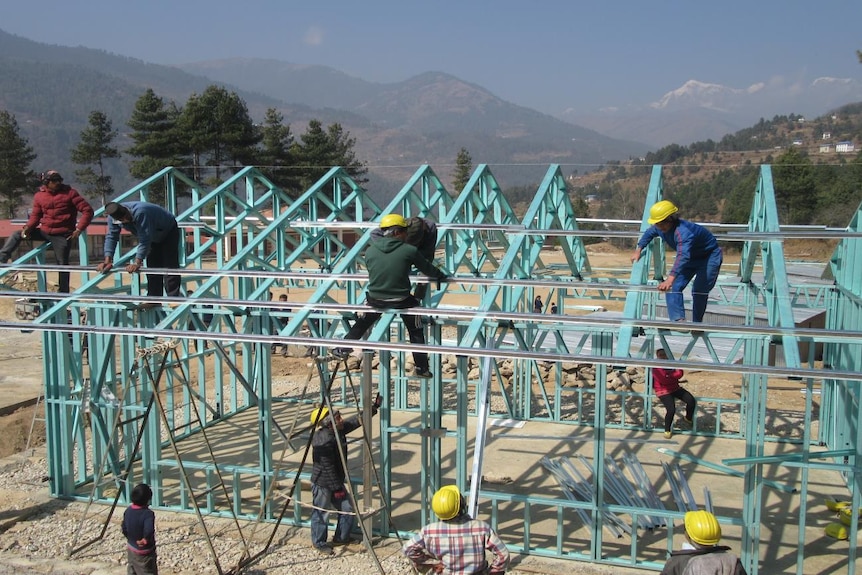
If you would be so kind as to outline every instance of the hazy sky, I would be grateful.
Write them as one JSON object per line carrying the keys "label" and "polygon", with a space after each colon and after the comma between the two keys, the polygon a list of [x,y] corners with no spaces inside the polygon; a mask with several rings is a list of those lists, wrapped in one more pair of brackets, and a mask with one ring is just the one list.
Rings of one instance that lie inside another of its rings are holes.
{"label": "hazy sky", "polygon": [[337,0],[328,1],[254,0],[228,2],[221,0],[25,0],[6,0],[0,13],[0,29],[40,42],[95,48],[161,65],[234,57],[270,58],[301,64],[326,65],[373,82],[396,82],[426,71],[442,71],[479,85],[510,102],[556,115],[570,107],[582,114],[604,106],[646,105],[691,79],[741,88],[760,82],[801,83],[822,76],[862,79],[856,50],[862,48],[862,0],[657,0],[650,2],[639,0],[489,0],[485,1]]}

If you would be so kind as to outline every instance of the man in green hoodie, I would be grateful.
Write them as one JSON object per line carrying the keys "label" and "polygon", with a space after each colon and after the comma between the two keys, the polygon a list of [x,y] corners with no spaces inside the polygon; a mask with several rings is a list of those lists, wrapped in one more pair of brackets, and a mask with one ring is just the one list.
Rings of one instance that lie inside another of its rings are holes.
{"label": "man in green hoodie", "polygon": [[[375,235],[365,253],[365,260],[369,276],[366,304],[375,309],[407,309],[422,305],[411,293],[410,273],[413,266],[426,275],[439,281],[447,281],[448,275],[423,256],[416,247],[406,242],[407,222],[403,216],[389,213],[380,220],[380,233]],[[346,340],[359,340],[372,327],[383,313],[367,312],[359,317],[345,336]],[[400,313],[408,333],[410,343],[425,345],[425,336],[421,318],[415,314]],[[430,378],[428,354],[416,351],[413,355],[415,366],[415,376]],[[333,350],[333,354],[340,358],[346,358],[352,352],[352,348],[342,347]]]}

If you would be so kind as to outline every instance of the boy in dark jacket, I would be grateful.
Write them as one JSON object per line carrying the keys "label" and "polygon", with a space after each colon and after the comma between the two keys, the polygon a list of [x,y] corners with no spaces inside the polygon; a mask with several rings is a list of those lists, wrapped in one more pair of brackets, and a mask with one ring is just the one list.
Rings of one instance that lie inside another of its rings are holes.
{"label": "boy in dark jacket", "polygon": [[128,575],[158,575],[157,557],[155,535],[155,514],[148,506],[152,498],[152,491],[147,484],[140,484],[133,488],[131,496],[131,504],[125,511],[121,527],[123,535],[127,538],[127,545]]}
{"label": "boy in dark jacket", "polygon": [[[425,275],[443,282],[448,276],[422,255],[416,247],[406,242],[407,222],[401,215],[389,214],[382,218],[380,224],[381,233],[375,233],[365,255],[365,260],[369,276],[366,302],[370,307],[380,309],[406,309],[419,306],[420,302],[411,293],[410,272],[414,266]],[[344,338],[350,340],[360,339],[383,314],[375,312],[367,312],[358,318]],[[424,345],[425,337],[420,316],[402,312],[401,317],[408,332],[410,343]],[[414,350],[415,376],[427,378],[432,377],[427,354]],[[337,357],[346,358],[353,349],[344,347],[332,351]]]}
{"label": "boy in dark jacket", "polygon": [[726,546],[719,546],[721,535],[721,527],[713,514],[705,510],[687,511],[684,520],[687,548],[672,552],[660,575],[696,575],[700,574],[719,575],[748,575],[738,557]]}
{"label": "boy in dark jacket", "polygon": [[[74,189],[64,184],[62,176],[54,170],[50,170],[42,175],[43,185],[39,188],[34,196],[28,220],[23,229],[15,232],[9,237],[0,251],[0,263],[7,263],[22,239],[51,242],[57,265],[69,265],[72,244],[89,225],[93,219],[94,211],[91,205]],[[60,272],[58,279],[58,292],[68,293],[70,289],[70,272]]]}

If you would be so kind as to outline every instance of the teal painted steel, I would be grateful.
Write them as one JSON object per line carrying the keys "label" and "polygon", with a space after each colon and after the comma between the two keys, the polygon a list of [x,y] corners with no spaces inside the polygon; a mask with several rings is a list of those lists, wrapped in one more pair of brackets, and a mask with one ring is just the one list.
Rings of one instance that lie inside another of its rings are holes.
{"label": "teal painted steel", "polygon": [[[862,504],[862,400],[859,381],[835,378],[824,381],[821,402],[821,422],[826,422],[825,430],[821,430],[821,438],[828,447],[838,450],[850,445],[855,452],[849,459],[852,467],[841,475],[851,494],[851,509],[859,509]],[[839,242],[831,257],[828,270],[824,275],[835,280],[834,300],[827,310],[826,328],[830,330],[857,330],[862,323],[862,280],[858,271],[862,268],[862,241],[859,237],[848,236]],[[862,341],[845,340],[824,343],[823,362],[834,369],[862,372]],[[848,574],[852,575],[857,572],[858,548],[858,525],[856,521],[850,521],[848,552]],[[859,205],[847,228],[848,233],[862,231],[862,204]],[[843,463],[843,457],[836,460]]]}
{"label": "teal painted steel", "polygon": [[[740,306],[745,310],[743,326],[710,326],[705,336],[676,343],[656,315],[661,299],[653,285],[665,272],[664,246],[651,244],[645,257],[631,267],[628,284],[591,267],[560,166],[550,166],[523,216],[515,213],[488,165],[478,165],[462,193],[453,198],[430,167],[422,166],[382,210],[341,168],[334,168],[294,201],[253,168],[244,168],[211,191],[169,167],[116,199],[147,199],[164,189],[166,206],[176,213],[187,234],[182,274],[187,297],[156,310],[139,310],[136,303],[145,299],[145,278],[117,272],[106,276],[80,270],[81,288],[66,298],[53,299],[36,324],[44,331],[46,411],[51,494],[78,498],[100,477],[118,473],[132,458],[131,477],[156,484],[156,502],[166,508],[194,511],[194,487],[179,488],[181,463],[210,488],[223,477],[235,516],[273,520],[280,510],[266,495],[280,472],[272,442],[279,432],[272,392],[271,341],[306,344],[305,327],[321,352],[339,343],[351,315],[361,309],[364,294],[363,253],[380,215],[393,212],[432,218],[440,225],[439,264],[460,277],[427,298],[435,319],[428,337],[435,377],[421,386],[418,415],[422,430],[418,501],[424,521],[430,518],[430,497],[439,485],[453,481],[466,491],[469,451],[470,400],[476,394],[468,357],[481,358],[491,344],[495,357],[513,362],[507,383],[496,361],[490,389],[500,398],[504,417],[588,425],[593,441],[593,461],[601,463],[609,450],[606,428],[651,429],[650,421],[609,420],[607,405],[615,400],[650,403],[649,393],[566,387],[561,368],[565,362],[594,363],[600,382],[623,364],[656,367],[655,348],[674,346],[677,365],[741,374],[740,400],[699,399],[716,407],[716,436],[742,438],[747,458],[742,519],[720,518],[744,526],[743,558],[752,574],[762,553],[759,529],[763,515],[764,466],[781,464],[763,458],[766,442],[785,441],[788,450],[805,463],[812,445],[822,441],[835,450],[850,445],[854,451],[844,477],[855,494],[861,493],[858,381],[862,317],[859,237],[843,238],[829,265],[836,286],[794,285],[788,277],[770,170],[763,166],[753,202],[739,273],[721,280],[712,307]],[[635,531],[627,559],[607,557],[604,530],[607,486],[599,463],[593,501],[578,504],[479,490],[481,502],[491,500],[498,517],[497,500],[518,504],[526,552],[603,563],[656,567],[635,557],[642,544]],[[412,385],[404,372],[403,326],[393,313],[385,313],[368,338],[367,347],[379,353],[378,387],[384,395],[380,439],[381,485],[392,494],[392,453],[400,436],[420,431],[391,426],[391,411],[417,410],[407,397]],[[168,455],[162,430],[191,440],[247,413],[255,414],[255,428],[240,440],[251,446],[245,461],[223,466]],[[766,436],[764,423],[768,374],[807,379],[806,435],[801,442]],[[177,390],[165,398],[166,420],[128,428],[143,432],[139,460],[134,457],[133,433],[111,434],[117,420],[139,417],[153,393],[140,374],[158,371],[159,357],[138,354],[151,348],[167,330],[180,343],[161,373],[167,388]],[[588,549],[573,553],[562,529],[547,548],[540,546],[530,508],[550,507],[558,518],[578,506],[594,517]],[[531,304],[536,294],[574,308],[581,300],[625,302],[622,317],[535,316]],[[793,307],[827,309],[827,330],[804,330],[793,325]],[[310,291],[308,304],[290,303],[290,312],[274,309],[268,292],[295,289]],[[798,342],[804,340],[823,345],[825,369],[815,369],[798,356]],[[663,197],[662,166],[654,166],[640,226],[643,230],[649,205]],[[721,428],[721,411],[742,410],[742,430],[732,433]],[[811,391],[821,385],[820,433],[813,437]],[[478,304],[467,310],[445,305],[448,293],[474,297]],[[782,341],[784,368],[769,367],[770,342]],[[542,254],[553,247],[565,254],[565,266],[546,265]],[[259,485],[253,506],[238,497],[243,483]],[[457,354],[455,374],[443,375],[441,353]],[[205,513],[226,514],[214,497],[202,503]],[[447,412],[443,397],[454,389],[458,407]],[[24,256],[44,266],[44,248]],[[384,516],[376,527],[389,534],[396,527]],[[46,273],[38,272],[38,291],[47,293]],[[554,376],[545,381],[541,367],[555,363]],[[125,243],[117,270],[133,255]],[[110,499],[110,487],[97,487],[97,499]],[[766,312],[768,326],[757,327],[754,315]],[[564,420],[564,404],[577,412],[574,421]],[[639,516],[655,512],[635,506],[628,511]],[[798,561],[804,564],[804,537],[801,533]],[[346,381],[341,374],[336,384],[345,398]],[[454,428],[444,429],[443,418],[453,416]],[[808,499],[807,481],[803,480],[799,497]],[[807,518],[793,517],[802,534]],[[855,538],[850,539],[849,557],[856,558]],[[289,320],[283,328],[272,321],[280,316]],[[849,229],[859,231],[859,212]],[[702,345],[705,358],[694,359]],[[444,339],[444,328],[457,335]]]}

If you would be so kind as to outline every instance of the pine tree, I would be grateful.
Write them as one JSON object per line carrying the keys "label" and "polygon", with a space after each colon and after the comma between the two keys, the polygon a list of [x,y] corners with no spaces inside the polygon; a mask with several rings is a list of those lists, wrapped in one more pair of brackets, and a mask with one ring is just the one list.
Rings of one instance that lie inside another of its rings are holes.
{"label": "pine tree", "polygon": [[355,138],[351,138],[349,132],[344,132],[342,126],[338,123],[333,123],[327,127],[328,138],[333,149],[334,159],[333,165],[338,165],[345,169],[354,181],[360,184],[365,184],[368,180],[366,176],[368,171],[366,165],[356,158],[354,147],[356,142]]}
{"label": "pine tree", "polygon": [[256,164],[257,147],[261,140],[260,130],[256,128],[250,116],[246,103],[235,92],[231,92],[227,97],[221,101],[217,109],[219,116],[223,146],[222,155],[223,160],[218,165],[228,162],[235,168]]}
{"label": "pine tree", "polygon": [[215,130],[211,127],[212,121],[209,113],[198,94],[192,93],[177,118],[176,127],[181,148],[184,154],[190,157],[192,165],[192,178],[200,182],[202,175],[201,168],[203,162],[202,158],[212,146],[212,138],[210,134]]}
{"label": "pine tree", "polygon": [[211,85],[200,96],[193,94],[186,103],[179,118],[179,139],[193,159],[196,180],[201,181],[200,165],[216,166],[215,178],[212,183],[217,184],[221,182],[221,171],[226,165],[236,168],[245,164],[253,164],[256,156],[256,147],[261,137],[250,118],[245,102],[235,93],[230,93],[222,87]]}
{"label": "pine tree", "polygon": [[459,151],[456,158],[456,164],[453,176],[453,193],[456,195],[460,194],[469,181],[473,170],[472,159],[466,148],[462,147]]}
{"label": "pine tree", "polygon": [[14,218],[16,209],[36,178],[34,172],[30,169],[30,165],[37,156],[29,145],[28,140],[20,136],[17,122],[14,116],[4,110],[0,110],[0,208],[7,217]]}
{"label": "pine tree", "polygon": [[309,122],[306,132],[300,136],[301,144],[294,145],[292,152],[296,158],[296,162],[300,170],[299,180],[303,191],[307,190],[334,166],[341,166],[358,183],[367,183],[367,169],[364,163],[356,159],[354,149],[355,139],[349,137],[349,133],[345,133],[339,123],[331,124],[324,132],[321,122],[315,118]]}
{"label": "pine tree", "polygon": [[295,142],[289,126],[283,124],[283,115],[274,108],[269,108],[266,113],[261,133],[261,149],[257,156],[257,162],[261,167],[261,171],[271,181],[294,197],[298,197],[298,174],[294,165],[292,166],[293,160],[291,148]]}
{"label": "pine tree", "polygon": [[75,164],[85,165],[83,169],[74,171],[83,186],[84,195],[91,197],[100,196],[103,206],[113,194],[113,187],[111,181],[111,177],[105,174],[105,160],[120,157],[119,151],[111,145],[117,134],[108,118],[101,111],[92,111],[89,117],[89,125],[81,132],[80,141],[76,147],[71,150],[71,159]]}
{"label": "pine tree", "polygon": [[168,166],[180,165],[185,162],[180,153],[176,141],[177,137],[176,124],[180,112],[173,103],[166,105],[162,98],[158,97],[152,89],[148,89],[138,100],[127,124],[132,130],[131,137],[134,144],[125,151],[127,155],[137,158],[130,163],[130,172],[135,178],[144,179]]}
{"label": "pine tree", "polygon": [[782,155],[777,158],[772,167],[775,192],[775,198],[781,222],[786,225],[809,225],[817,209],[817,200],[812,172],[811,160],[805,154],[801,153],[794,147],[790,147]]}

